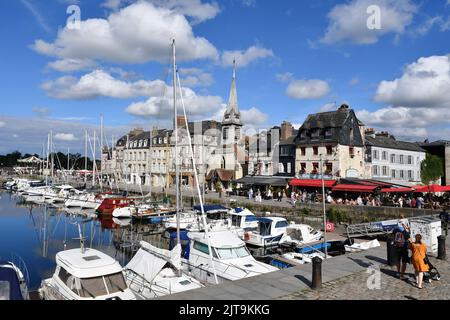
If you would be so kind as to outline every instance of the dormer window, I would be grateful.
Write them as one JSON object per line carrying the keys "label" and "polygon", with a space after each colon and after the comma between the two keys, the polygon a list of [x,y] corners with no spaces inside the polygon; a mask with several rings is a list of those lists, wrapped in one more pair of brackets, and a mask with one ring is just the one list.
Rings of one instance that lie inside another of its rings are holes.
{"label": "dormer window", "polygon": [[315,129],[311,131],[311,138],[319,138],[320,133],[319,129]]}
{"label": "dormer window", "polygon": [[300,132],[300,139],[302,140],[306,138],[306,132],[307,131],[303,130],[301,131]]}
{"label": "dormer window", "polygon": [[326,128],[324,132],[325,138],[330,138],[332,135],[331,128]]}

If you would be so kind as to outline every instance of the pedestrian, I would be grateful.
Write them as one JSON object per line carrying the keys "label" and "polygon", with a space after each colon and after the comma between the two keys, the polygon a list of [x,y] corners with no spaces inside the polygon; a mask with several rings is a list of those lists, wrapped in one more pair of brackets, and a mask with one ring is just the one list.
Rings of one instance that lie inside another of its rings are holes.
{"label": "pedestrian", "polygon": [[409,262],[408,247],[409,244],[408,241],[410,238],[410,230],[408,225],[401,220],[399,220],[399,225],[393,230],[394,240],[394,246],[396,251],[397,261],[397,276],[401,279],[403,279],[407,264]]}
{"label": "pedestrian", "polygon": [[411,206],[412,208],[416,208],[416,198],[413,197],[411,201]]}
{"label": "pedestrian", "polygon": [[249,200],[252,200],[253,198],[253,190],[251,187],[248,192],[248,196]]}
{"label": "pedestrian", "polygon": [[357,201],[356,201],[358,206],[362,206],[363,204],[363,202],[360,194],[357,199]]}
{"label": "pedestrian", "polygon": [[424,200],[422,196],[419,196],[417,199],[417,200],[416,204],[418,209],[421,209],[423,205],[423,202]]}
{"label": "pedestrian", "polygon": [[293,207],[297,206],[296,205],[296,195],[294,191],[291,193],[291,199]]}
{"label": "pedestrian", "polygon": [[422,241],[422,234],[415,234],[415,243],[410,239],[409,247],[412,253],[411,261],[415,270],[416,284],[419,289],[422,289],[423,277],[424,272],[429,271],[429,267],[426,262],[427,256],[426,257],[427,249],[426,245]]}
{"label": "pedestrian", "polygon": [[282,202],[282,193],[280,189],[278,192],[278,202]]}

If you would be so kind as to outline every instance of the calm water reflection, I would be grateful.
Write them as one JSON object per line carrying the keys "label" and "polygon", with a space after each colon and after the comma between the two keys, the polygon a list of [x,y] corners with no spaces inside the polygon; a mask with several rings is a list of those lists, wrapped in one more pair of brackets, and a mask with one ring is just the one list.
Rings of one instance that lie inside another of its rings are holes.
{"label": "calm water reflection", "polygon": [[[9,260],[12,253],[21,256],[27,265],[30,276],[30,289],[37,289],[42,279],[50,277],[54,273],[56,253],[65,249],[79,248],[80,244],[78,228],[80,222],[82,232],[85,239],[85,246],[99,250],[115,258],[123,265],[128,262],[131,257],[129,251],[131,244],[143,240],[162,247],[167,247],[167,242],[161,235],[163,230],[161,225],[152,225],[134,224],[127,221],[120,222],[116,220],[99,220],[68,213],[62,208],[27,203],[19,196],[6,192],[0,192],[0,259]],[[82,211],[92,216],[94,211]]]}

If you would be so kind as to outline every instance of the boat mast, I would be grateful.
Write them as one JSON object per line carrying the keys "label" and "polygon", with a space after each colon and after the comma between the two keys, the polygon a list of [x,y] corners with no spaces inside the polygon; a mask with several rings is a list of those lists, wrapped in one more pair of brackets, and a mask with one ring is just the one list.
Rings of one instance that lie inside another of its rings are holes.
{"label": "boat mast", "polygon": [[93,187],[95,187],[96,171],[96,132],[94,129],[94,133],[93,152]]}
{"label": "boat mast", "polygon": [[177,119],[176,96],[176,83],[177,85],[176,76],[176,43],[174,38],[173,41],[172,49],[173,57],[173,94],[174,116],[174,124],[175,146],[175,154],[173,158],[175,162],[175,174],[176,196],[176,209],[177,231],[177,245],[181,245],[180,234],[180,226],[179,203],[179,179],[178,156],[178,128]]}
{"label": "boat mast", "polygon": [[48,182],[49,168],[49,164],[50,148],[50,134],[48,134],[47,139],[47,147],[46,164],[46,186],[48,186]]}
{"label": "boat mast", "polygon": [[103,179],[103,149],[104,145],[103,134],[103,114],[101,114],[101,130],[100,149],[101,161],[100,176],[99,183],[100,181],[100,186],[102,189],[103,191],[103,183],[102,185]]}
{"label": "boat mast", "polygon": [[53,141],[53,132],[51,129],[50,136],[50,142],[51,160],[51,170],[52,184],[54,183],[53,178],[54,180],[54,158]]}
{"label": "boat mast", "polygon": [[87,169],[88,155],[87,151],[88,145],[88,134],[86,129],[85,132],[85,167],[84,182],[86,185],[87,181]]}

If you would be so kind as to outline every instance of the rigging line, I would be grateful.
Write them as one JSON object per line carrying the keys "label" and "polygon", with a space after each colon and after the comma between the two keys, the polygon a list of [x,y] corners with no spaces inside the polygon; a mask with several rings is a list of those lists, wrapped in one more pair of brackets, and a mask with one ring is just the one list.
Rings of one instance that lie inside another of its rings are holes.
{"label": "rigging line", "polygon": [[180,88],[180,97],[184,116],[186,125],[189,147],[192,156],[192,160],[195,180],[197,190],[201,209],[202,214],[202,218],[205,228],[205,235],[207,239],[208,243],[208,247],[210,255],[209,256],[211,265],[212,265],[214,276],[216,284],[218,284],[217,273],[215,267],[214,261],[212,257],[212,251],[210,238],[208,229],[202,196],[200,191],[198,175],[196,166],[195,157],[192,146],[192,143],[187,120],[186,110],[184,102],[183,95],[180,78],[177,71],[176,77],[178,81],[178,84]]}

